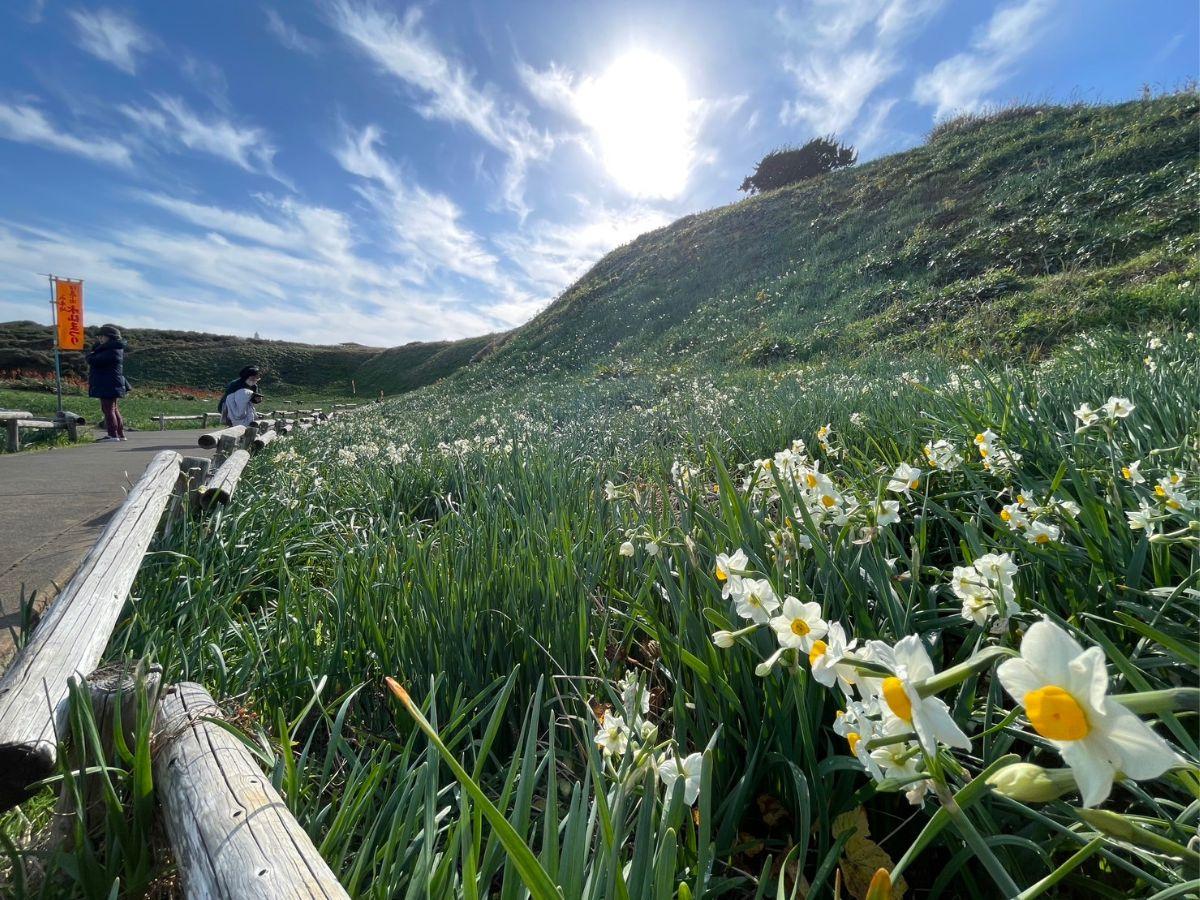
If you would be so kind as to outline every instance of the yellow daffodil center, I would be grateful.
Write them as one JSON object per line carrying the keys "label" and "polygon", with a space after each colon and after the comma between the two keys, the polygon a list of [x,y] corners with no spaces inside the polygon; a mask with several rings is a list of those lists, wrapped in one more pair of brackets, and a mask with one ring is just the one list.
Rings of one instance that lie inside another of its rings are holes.
{"label": "yellow daffodil center", "polygon": [[811,489],[816,487],[818,483],[817,477],[814,474],[810,473],[806,475],[806,479],[807,487]]}
{"label": "yellow daffodil center", "polygon": [[882,691],[886,702],[893,713],[899,718],[908,723],[912,723],[912,705],[901,680],[893,676],[884,679],[882,683]]}
{"label": "yellow daffodil center", "polygon": [[1049,685],[1027,693],[1023,701],[1030,723],[1039,734],[1052,740],[1071,741],[1083,739],[1089,734],[1091,728],[1084,710],[1073,696],[1061,687]]}
{"label": "yellow daffodil center", "polygon": [[919,488],[920,482],[920,478],[914,478],[908,482],[909,488],[914,490]]}
{"label": "yellow daffodil center", "polygon": [[828,648],[826,643],[820,640],[816,640],[813,645],[809,653],[809,658],[810,666],[815,665],[816,661],[820,659],[826,653]]}
{"label": "yellow daffodil center", "polygon": [[849,732],[846,736],[849,746],[849,748],[852,754],[856,754],[858,744],[860,740],[860,735],[854,732]]}
{"label": "yellow daffodil center", "polygon": [[1160,497],[1166,496],[1166,492],[1162,485],[1156,485],[1155,490],[1155,494]]}
{"label": "yellow daffodil center", "polygon": [[792,633],[800,637],[807,635],[811,631],[810,627],[806,621],[797,617],[791,621],[790,630],[791,628]]}
{"label": "yellow daffodil center", "polygon": [[1011,513],[1007,509],[1003,509],[1000,513],[1000,517],[1006,522],[1011,520]]}
{"label": "yellow daffodil center", "polygon": [[727,573],[721,566],[717,566],[715,570],[715,576],[717,580],[722,582],[727,580]]}
{"label": "yellow daffodil center", "polygon": [[1035,541],[1040,544],[1045,544],[1049,542],[1050,538],[1048,534],[1044,533],[1040,533],[1035,536]]}
{"label": "yellow daffodil center", "polygon": [[834,497],[830,495],[823,495],[821,498],[821,502],[827,509],[835,505],[836,501]]}
{"label": "yellow daffodil center", "polygon": [[1131,469],[1128,467],[1122,467],[1122,473],[1125,478],[1130,479],[1132,475]]}

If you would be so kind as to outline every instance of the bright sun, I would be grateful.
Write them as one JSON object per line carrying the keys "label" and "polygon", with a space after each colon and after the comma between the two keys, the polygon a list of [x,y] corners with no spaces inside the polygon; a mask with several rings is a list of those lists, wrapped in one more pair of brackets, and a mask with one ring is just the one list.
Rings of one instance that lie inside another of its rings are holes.
{"label": "bright sun", "polygon": [[632,51],[619,58],[599,77],[583,84],[578,98],[581,113],[598,136],[604,164],[611,175],[624,190],[639,196],[675,197],[683,190],[693,156],[693,139],[687,87],[679,71],[663,58],[646,51]]}

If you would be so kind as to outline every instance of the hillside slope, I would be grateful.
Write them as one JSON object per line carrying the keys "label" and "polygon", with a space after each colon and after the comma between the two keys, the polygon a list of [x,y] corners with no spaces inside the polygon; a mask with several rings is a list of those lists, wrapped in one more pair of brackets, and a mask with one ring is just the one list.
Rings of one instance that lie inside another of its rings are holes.
{"label": "hillside slope", "polygon": [[[353,344],[327,346],[253,339],[193,332],[130,328],[124,332],[130,347],[125,365],[128,376],[135,385],[176,386],[210,388],[224,386],[242,366],[253,363],[266,367],[265,386],[273,392],[306,391],[350,392],[352,380],[363,392],[397,393],[432,383],[466,364],[494,335],[449,342],[417,342],[385,350]],[[0,323],[0,371],[29,371],[45,374],[54,370],[50,327],[27,321]],[[86,365],[82,353],[63,354],[64,369],[67,375],[86,376]],[[97,336],[96,328],[88,328],[89,345]]]}
{"label": "hillside slope", "polygon": [[674,222],[608,254],[539,316],[517,331],[490,357],[487,374],[638,368],[664,364],[759,365],[820,355],[856,355],[872,348],[986,349],[1022,353],[1037,352],[1082,329],[1108,325],[1132,327],[1196,316],[1198,95],[1189,92],[1117,105],[1023,108],[942,125],[924,146]]}

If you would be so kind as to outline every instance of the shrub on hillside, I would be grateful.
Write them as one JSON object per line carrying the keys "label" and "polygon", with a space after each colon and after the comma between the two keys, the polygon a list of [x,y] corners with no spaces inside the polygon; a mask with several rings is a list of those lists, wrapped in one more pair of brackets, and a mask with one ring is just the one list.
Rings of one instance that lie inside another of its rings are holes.
{"label": "shrub on hillside", "polygon": [[839,143],[834,135],[814,138],[799,148],[785,146],[769,153],[757,164],[753,173],[744,180],[739,190],[753,194],[776,189],[810,179],[836,169],[853,165],[857,159],[857,150],[851,146]]}

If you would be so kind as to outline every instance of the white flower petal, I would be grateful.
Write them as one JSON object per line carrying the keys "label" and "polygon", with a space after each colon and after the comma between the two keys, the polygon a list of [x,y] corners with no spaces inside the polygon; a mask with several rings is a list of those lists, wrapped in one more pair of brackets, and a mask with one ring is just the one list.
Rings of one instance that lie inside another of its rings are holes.
{"label": "white flower petal", "polygon": [[1181,758],[1172,750],[1164,739],[1153,731],[1146,723],[1115,700],[1106,698],[1104,708],[1107,719],[1104,730],[1104,736],[1111,750],[1119,754],[1121,773],[1132,779],[1141,780],[1157,778],[1169,769],[1182,763]]}
{"label": "white flower petal", "polygon": [[1070,682],[1069,663],[1083,652],[1082,647],[1062,628],[1049,620],[1044,619],[1031,626],[1023,638],[1020,649],[1021,656],[1031,664],[1042,676],[1045,683],[1066,687]]}
{"label": "white flower petal", "polygon": [[1017,703],[1022,704],[1026,694],[1044,686],[1046,682],[1040,672],[1034,669],[1026,660],[1019,658],[1013,658],[1004,661],[997,666],[996,673],[1002,685],[1006,691]]}
{"label": "white flower petal", "polygon": [[897,663],[906,668],[907,680],[914,681],[919,681],[934,675],[934,668],[932,662],[919,637],[915,635],[909,635],[897,642],[894,649],[894,655]]}
{"label": "white flower petal", "polygon": [[1100,647],[1090,647],[1072,661],[1069,666],[1071,677],[1069,682],[1060,686],[1067,690],[1077,698],[1087,700],[1091,708],[1103,715],[1108,683],[1104,652]]}
{"label": "white flower petal", "polygon": [[1102,750],[1094,741],[1082,740],[1058,745],[1063,759],[1072,769],[1072,773],[1080,789],[1082,802],[1085,807],[1092,807],[1104,801],[1110,795],[1114,774],[1113,766]]}

